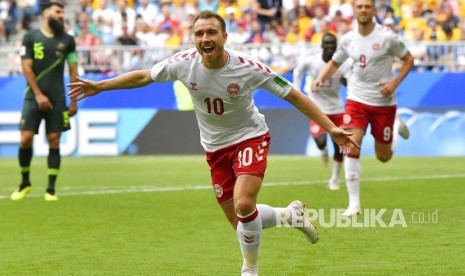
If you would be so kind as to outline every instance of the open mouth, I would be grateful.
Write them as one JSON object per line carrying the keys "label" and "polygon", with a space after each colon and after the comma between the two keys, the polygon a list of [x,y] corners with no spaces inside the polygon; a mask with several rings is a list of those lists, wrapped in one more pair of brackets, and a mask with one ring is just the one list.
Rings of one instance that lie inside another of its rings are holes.
{"label": "open mouth", "polygon": [[212,46],[204,46],[203,49],[204,53],[209,54],[213,52],[214,51],[214,47]]}

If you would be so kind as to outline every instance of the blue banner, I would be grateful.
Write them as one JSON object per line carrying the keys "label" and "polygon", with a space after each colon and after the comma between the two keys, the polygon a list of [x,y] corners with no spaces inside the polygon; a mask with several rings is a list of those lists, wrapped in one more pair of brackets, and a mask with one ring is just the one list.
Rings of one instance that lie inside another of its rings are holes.
{"label": "blue banner", "polygon": [[[82,100],[79,104],[79,114],[71,120],[72,130],[63,135],[61,147],[63,155],[87,156],[92,155],[104,155],[174,153],[203,153],[198,144],[198,132],[194,113],[180,116],[172,116],[179,111],[192,110],[189,93],[182,84],[169,82],[152,84],[142,88],[106,93]],[[465,74],[453,73],[411,72],[398,89],[398,99],[399,113],[411,130],[411,139],[399,142],[396,155],[420,156],[461,156],[465,155],[465,78]],[[308,133],[308,124],[303,116],[295,111],[289,103],[263,90],[257,90],[254,97],[255,103],[265,114],[274,139],[271,153],[319,155],[319,153]],[[24,95],[25,81],[23,77],[0,77],[0,156],[16,156],[19,140],[18,124]],[[169,141],[165,139],[173,133],[172,129],[182,125],[195,138],[181,146],[172,146],[173,150],[167,150]],[[39,155],[46,155],[48,150],[42,125],[39,136],[34,140],[34,154]],[[363,142],[362,155],[374,155],[374,142],[371,135],[366,135]],[[154,136],[164,140],[155,143],[168,143],[159,148],[150,143]],[[96,80],[110,77],[93,75],[87,77]],[[286,78],[292,81],[292,75],[287,73]],[[294,141],[292,147],[285,141]],[[340,92],[345,96],[345,89]],[[287,120],[279,120],[284,116]]]}

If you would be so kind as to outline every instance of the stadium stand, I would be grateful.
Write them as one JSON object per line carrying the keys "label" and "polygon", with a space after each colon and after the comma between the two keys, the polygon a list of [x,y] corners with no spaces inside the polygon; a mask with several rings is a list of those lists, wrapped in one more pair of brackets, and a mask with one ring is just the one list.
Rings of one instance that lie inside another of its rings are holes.
{"label": "stadium stand", "polygon": [[[270,63],[279,71],[286,72],[292,70],[299,53],[303,54],[316,50],[322,34],[329,31],[340,37],[351,29],[354,23],[353,16],[352,0],[284,0],[272,7],[263,6],[266,1],[256,0],[93,0],[69,1],[65,1],[67,30],[75,36],[81,55],[81,72],[99,73],[120,72],[152,64],[177,50],[192,46],[190,38],[192,20],[200,9],[209,8],[216,11],[225,17],[230,38],[228,46],[249,50],[253,55]],[[465,67],[465,0],[377,0],[377,22],[391,28],[401,36],[412,50],[415,57],[417,70],[434,70],[463,71]],[[24,32],[35,25],[39,11],[38,7],[43,0],[0,0],[0,60],[10,65],[0,69],[0,75],[16,74],[17,58],[14,53]],[[261,14],[263,9],[276,9],[276,17],[264,18]]]}

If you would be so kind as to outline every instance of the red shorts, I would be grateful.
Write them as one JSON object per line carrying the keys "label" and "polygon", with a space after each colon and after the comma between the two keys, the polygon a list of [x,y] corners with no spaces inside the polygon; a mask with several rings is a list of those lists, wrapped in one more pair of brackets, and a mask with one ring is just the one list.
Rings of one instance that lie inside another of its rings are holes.
{"label": "red shorts", "polygon": [[[326,134],[326,131],[315,122],[311,120],[309,120],[310,126],[310,133],[313,138]],[[338,127],[342,125],[343,118],[343,114],[341,113],[339,114],[334,114],[330,115],[326,114],[329,119]]]}
{"label": "red shorts", "polygon": [[393,133],[393,128],[396,112],[396,105],[390,106],[374,106],[368,105],[351,100],[347,100],[345,109],[345,113],[343,117],[343,128],[357,128],[366,131],[368,124],[371,126],[371,133],[376,141],[383,144],[388,144],[392,143]]}
{"label": "red shorts", "polygon": [[214,152],[206,152],[206,159],[210,168],[213,188],[219,204],[221,204],[232,199],[236,180],[238,176],[243,174],[254,175],[263,179],[267,164],[267,159],[271,137],[269,133],[264,134],[264,135],[246,140],[238,143],[218,150]]}

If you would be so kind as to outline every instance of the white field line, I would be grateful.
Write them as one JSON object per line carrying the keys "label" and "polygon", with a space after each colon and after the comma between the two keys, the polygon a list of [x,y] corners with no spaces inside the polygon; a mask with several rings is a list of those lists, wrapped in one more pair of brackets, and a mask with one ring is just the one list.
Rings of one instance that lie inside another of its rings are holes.
{"label": "white field line", "polygon": [[[154,186],[136,186],[120,189],[91,190],[87,191],[68,191],[60,192],[58,196],[74,196],[87,195],[89,196],[96,195],[117,194],[132,193],[168,192],[173,191],[185,191],[204,190],[211,189],[211,185],[199,185],[197,186],[168,186],[164,187]],[[406,181],[429,180],[442,179],[465,178],[465,174],[444,174],[442,175],[427,175],[419,176],[397,177],[384,177],[364,178],[362,182],[387,182]],[[272,182],[263,182],[263,187],[291,186],[299,186],[321,184],[326,184],[328,180],[323,180],[292,181]],[[10,196],[0,195],[0,200],[8,198]],[[30,195],[27,197],[42,197],[38,195]],[[63,190],[69,190],[68,188]]]}

